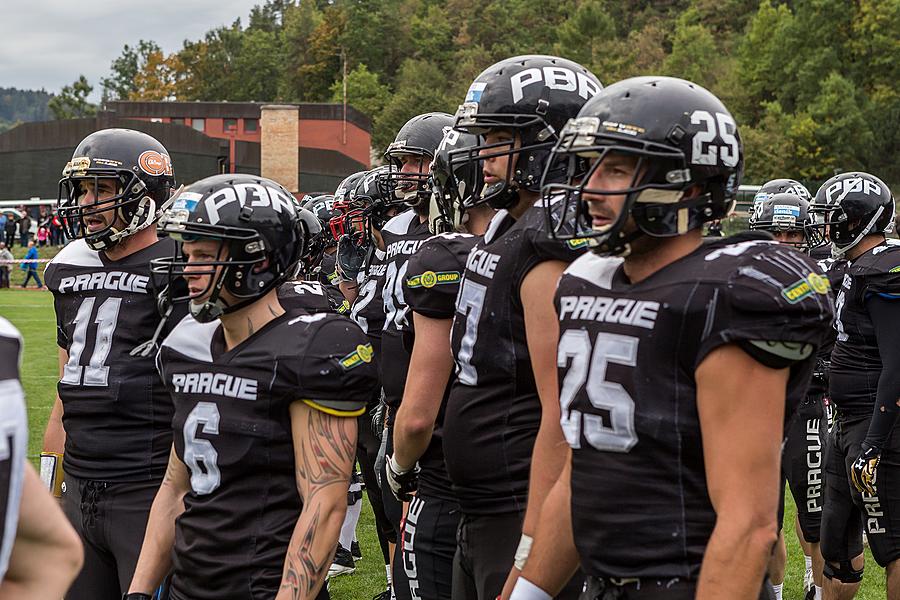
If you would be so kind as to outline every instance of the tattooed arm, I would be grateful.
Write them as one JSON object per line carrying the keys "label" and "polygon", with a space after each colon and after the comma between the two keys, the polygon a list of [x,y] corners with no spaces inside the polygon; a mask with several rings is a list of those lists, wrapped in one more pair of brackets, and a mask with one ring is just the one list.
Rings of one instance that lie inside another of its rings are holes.
{"label": "tattooed arm", "polygon": [[355,458],[357,428],[357,418],[332,416],[300,402],[294,402],[290,408],[298,490],[303,501],[302,511],[294,530],[287,552],[281,586],[276,600],[313,600],[325,582],[325,576],[332,561],[346,510],[348,485]]}

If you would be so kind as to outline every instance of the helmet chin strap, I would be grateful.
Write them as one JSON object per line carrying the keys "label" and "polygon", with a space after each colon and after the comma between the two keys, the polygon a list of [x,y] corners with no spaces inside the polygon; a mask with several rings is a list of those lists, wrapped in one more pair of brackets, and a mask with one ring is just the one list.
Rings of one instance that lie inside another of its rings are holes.
{"label": "helmet chin strap", "polygon": [[[138,203],[138,207],[130,221],[124,228],[118,230],[111,226],[109,235],[105,235],[94,243],[88,242],[91,247],[96,250],[109,249],[123,239],[132,235],[152,225],[172,204],[184,188],[183,184],[157,209],[155,199],[145,195]],[[125,222],[124,210],[120,207],[116,212],[117,216]]]}
{"label": "helmet chin strap", "polygon": [[879,207],[870,221],[854,239],[848,244],[844,246],[838,246],[834,243],[832,243],[832,257],[835,259],[842,259],[845,253],[857,245],[865,236],[870,234],[872,229],[884,210],[884,206],[879,206]]}

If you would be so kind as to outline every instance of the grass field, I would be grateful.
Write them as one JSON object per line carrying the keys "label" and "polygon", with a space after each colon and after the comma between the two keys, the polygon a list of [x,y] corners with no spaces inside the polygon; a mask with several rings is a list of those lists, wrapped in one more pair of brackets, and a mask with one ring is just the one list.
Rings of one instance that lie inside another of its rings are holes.
{"label": "grass field", "polygon": [[[22,372],[22,378],[29,409],[30,431],[30,454],[34,460],[39,454],[43,431],[54,397],[57,378],[57,350],[55,346],[55,322],[50,292],[13,290],[0,290],[0,315],[10,320],[21,332],[25,340],[25,349]],[[336,600],[362,600],[370,598],[384,589],[384,570],[368,500],[364,498],[364,509],[357,531],[364,558],[357,563],[357,570],[354,574],[336,578],[331,585],[331,596]],[[789,563],[787,569],[784,593],[784,600],[802,600],[802,582],[804,571],[803,557],[793,531],[795,507],[788,493],[785,521]],[[858,598],[862,600],[877,600],[885,597],[883,570],[876,565],[867,550],[865,579]]]}

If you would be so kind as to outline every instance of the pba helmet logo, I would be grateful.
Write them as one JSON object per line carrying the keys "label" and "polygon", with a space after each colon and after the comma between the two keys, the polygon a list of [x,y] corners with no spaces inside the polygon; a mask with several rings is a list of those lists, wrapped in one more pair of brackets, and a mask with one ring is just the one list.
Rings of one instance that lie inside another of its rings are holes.
{"label": "pba helmet logo", "polygon": [[[513,103],[519,103],[524,97],[523,88],[533,84],[542,83],[551,90],[561,90],[569,92],[577,91],[578,95],[586,100],[597,94],[601,88],[596,82],[591,80],[582,72],[577,73],[568,68],[557,66],[545,66],[541,68],[529,68],[515,74],[511,78],[512,95]],[[472,87],[468,94],[472,95]]]}
{"label": "pba helmet logo", "polygon": [[152,176],[173,175],[172,165],[169,156],[153,150],[146,150],[138,157],[138,165],[142,171]]}

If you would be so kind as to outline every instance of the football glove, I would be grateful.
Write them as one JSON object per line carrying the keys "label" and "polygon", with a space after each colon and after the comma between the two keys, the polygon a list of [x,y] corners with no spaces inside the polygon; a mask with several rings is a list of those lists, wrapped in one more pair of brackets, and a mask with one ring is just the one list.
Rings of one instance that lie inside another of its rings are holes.
{"label": "football glove", "polygon": [[851,469],[851,479],[854,486],[860,493],[864,493],[872,496],[876,495],[876,490],[877,468],[881,458],[881,449],[877,447],[871,446],[864,442],[861,447],[861,451],[857,458],[853,463]]}
{"label": "football glove", "polygon": [[142,593],[138,593],[132,592],[134,593],[127,593],[123,595],[122,600],[152,600],[152,596],[148,594]]}
{"label": "football glove", "polygon": [[420,469],[417,463],[412,469],[402,470],[392,455],[387,459],[386,466],[386,478],[393,494],[398,501],[405,502],[409,502],[417,488],[418,482],[418,476]]}

